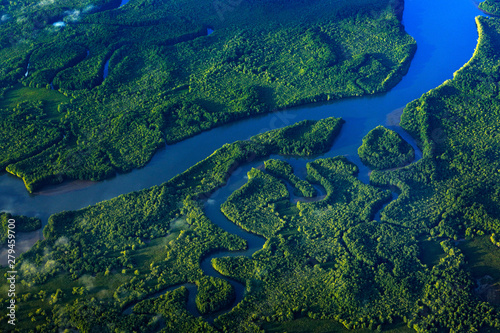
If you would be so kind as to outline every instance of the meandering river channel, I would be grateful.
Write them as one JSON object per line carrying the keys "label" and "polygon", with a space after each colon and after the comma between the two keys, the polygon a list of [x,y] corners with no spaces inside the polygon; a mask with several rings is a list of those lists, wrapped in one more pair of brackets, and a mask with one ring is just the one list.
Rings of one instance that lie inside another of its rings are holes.
{"label": "meandering river channel", "polygon": [[[45,225],[50,215],[65,210],[76,210],[119,195],[161,184],[201,160],[226,143],[244,139],[265,131],[286,126],[304,119],[321,119],[332,116],[341,117],[346,121],[331,150],[320,158],[345,155],[360,168],[359,179],[366,184],[369,179],[369,170],[360,162],[357,151],[363,137],[377,125],[383,125],[396,131],[416,149],[416,160],[422,156],[413,139],[397,125],[403,107],[429,90],[438,86],[444,81],[453,77],[453,73],[469,60],[476,46],[477,34],[474,17],[483,13],[477,9],[472,0],[406,0],[403,21],[407,32],[417,40],[418,48],[408,73],[399,84],[388,93],[377,95],[298,107],[236,122],[208,131],[179,143],[166,147],[157,153],[146,167],[98,183],[82,181],[75,181],[44,189],[36,194],[29,194],[20,179],[4,172],[0,177],[0,210],[22,215],[40,217]],[[220,206],[232,192],[246,182],[246,173],[250,168],[260,166],[263,162],[256,161],[238,168],[229,179],[226,185],[215,192],[205,204],[205,212],[212,221],[228,232],[236,234],[248,241],[248,249],[244,251],[216,253],[204,258],[200,265],[206,274],[226,279],[232,284],[236,292],[235,306],[244,296],[244,286],[221,275],[212,268],[211,258],[223,256],[249,256],[262,247],[266,239],[246,232],[226,219],[220,211]],[[41,236],[41,231],[17,235],[16,250],[28,250]],[[289,161],[299,177],[305,178],[305,165],[310,159],[271,157]],[[190,311],[196,314],[194,305],[195,289],[190,284]],[[4,248],[0,254],[0,261],[7,257]],[[213,315],[206,318],[212,321]]]}

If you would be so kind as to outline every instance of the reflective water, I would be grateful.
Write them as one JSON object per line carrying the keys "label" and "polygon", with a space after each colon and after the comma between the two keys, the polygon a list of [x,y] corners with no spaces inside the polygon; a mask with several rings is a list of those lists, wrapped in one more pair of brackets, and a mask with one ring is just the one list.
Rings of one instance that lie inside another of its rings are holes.
{"label": "reflective water", "polygon": [[[208,131],[177,144],[168,146],[157,153],[147,166],[99,183],[76,181],[44,189],[36,194],[28,194],[21,180],[8,174],[0,175],[0,210],[23,215],[40,217],[45,224],[50,215],[65,210],[75,210],[133,191],[161,184],[209,155],[225,143],[246,139],[253,135],[272,129],[283,127],[304,119],[320,119],[332,116],[341,117],[346,121],[331,150],[321,157],[345,155],[360,167],[359,180],[368,182],[369,169],[363,166],[356,153],[362,139],[371,129],[381,124],[397,131],[415,147],[416,143],[397,126],[399,115],[405,105],[453,76],[454,72],[467,62],[473,53],[476,44],[477,34],[474,17],[481,14],[471,0],[444,0],[437,2],[429,0],[406,0],[403,22],[408,33],[416,39],[418,48],[408,73],[396,87],[385,94],[293,108],[237,122]],[[220,205],[232,191],[245,183],[246,171],[262,163],[257,161],[236,170],[226,186],[214,193],[205,208],[206,214],[218,225],[229,232],[239,235],[248,240],[249,248],[243,252],[213,254],[202,261],[202,268],[207,274],[221,277],[211,266],[210,259],[217,256],[238,255],[250,255],[262,246],[264,239],[246,232],[225,219],[219,211]],[[287,159],[302,178],[305,174],[305,165],[308,159]],[[41,232],[18,236],[19,248],[31,244]],[[243,298],[244,288],[240,283],[230,281],[237,291],[237,302]],[[7,257],[3,250],[0,254],[0,261]]]}

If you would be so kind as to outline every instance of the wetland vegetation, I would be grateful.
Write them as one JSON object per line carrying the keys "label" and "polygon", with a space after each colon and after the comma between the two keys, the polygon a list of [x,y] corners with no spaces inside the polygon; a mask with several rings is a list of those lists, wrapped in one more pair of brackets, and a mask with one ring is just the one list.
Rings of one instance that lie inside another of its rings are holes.
{"label": "wetland vegetation", "polygon": [[[0,244],[2,245],[7,244],[9,232],[8,231],[9,219],[12,223],[11,224],[16,226],[11,229],[15,232],[27,232],[36,230],[42,228],[42,223],[40,219],[31,217],[13,215],[9,213],[0,213],[0,230],[1,234],[0,239]],[[14,238],[14,242],[11,241],[10,244],[15,244],[15,236]],[[15,246],[11,246],[10,248],[15,248]],[[14,222],[11,221],[14,220]]]}
{"label": "wetland vegetation", "polygon": [[379,126],[372,130],[364,137],[362,146],[358,149],[358,153],[363,163],[364,163],[374,169],[380,170],[400,167],[412,161],[414,157],[414,150],[408,143],[403,140],[399,134],[382,126]]}
{"label": "wetland vegetation", "polygon": [[[85,332],[209,332],[314,331],[335,330],[406,332],[498,332],[500,325],[498,300],[500,212],[500,108],[499,104],[500,20],[477,18],[480,41],[472,59],[449,80],[406,106],[400,123],[420,144],[424,158],[404,167],[414,153],[397,134],[380,126],[369,133],[360,149],[360,157],[375,167],[368,185],[358,179],[359,168],[345,156],[323,157],[307,162],[307,178],[300,178],[289,164],[269,155],[316,156],[326,152],[339,134],[344,120],[336,118],[302,122],[222,146],[214,153],[163,184],[121,196],[75,211],[65,211],[52,215],[43,231],[44,238],[17,259],[19,309],[17,331],[38,332],[80,331]],[[77,25],[63,7],[51,3],[43,17],[22,1],[2,4],[1,10],[32,20],[25,26],[7,20],[0,27],[16,38],[37,38],[40,44],[16,43],[1,35],[3,100],[2,104],[2,167],[24,179],[28,191],[67,178],[101,179],[145,164],[164,142],[174,142],[227,121],[296,104],[383,91],[395,84],[404,72],[416,44],[402,31],[395,2],[359,0],[342,7],[343,2],[251,1],[213,11],[208,1],[158,4],[136,0],[119,9],[117,1],[98,3],[79,16]],[[214,257],[210,263],[223,278],[207,275],[200,264],[209,254],[245,250],[249,244],[240,236],[226,232],[207,217],[202,205],[243,166],[262,161],[247,173],[247,182],[227,197],[221,208],[228,221],[265,238],[264,246],[251,255]],[[305,196],[314,197],[313,184],[321,184],[327,194],[320,200],[292,202],[285,181]],[[51,92],[42,99],[20,100],[17,90]],[[229,279],[245,285],[243,300],[231,308],[236,293]],[[186,310],[188,297],[194,297],[199,317]],[[80,43],[66,52],[61,36]],[[306,6],[315,20],[296,16]],[[63,28],[45,27],[60,19],[68,24]],[[189,295],[184,283],[196,284],[196,295]],[[52,48],[61,52],[49,60],[44,52]],[[111,69],[103,82],[102,75],[107,58]],[[393,202],[390,189],[396,187],[400,195]],[[73,7],[86,8],[87,3],[73,2]],[[6,327],[6,316],[0,317],[0,326]],[[0,303],[5,308],[10,300],[2,297]],[[161,20],[168,10],[172,21]],[[59,92],[46,89],[52,82]],[[378,220],[373,217],[386,204]],[[177,285],[160,296],[150,297]],[[208,27],[216,31],[206,37]],[[39,223],[29,218],[27,225]],[[217,313],[214,321],[205,319]],[[8,133],[14,125],[19,131]]]}
{"label": "wetland vegetation", "polygon": [[[80,0],[57,2],[43,0],[38,3],[25,1],[1,2],[0,9],[2,20],[0,27],[0,106],[7,115],[29,100],[14,98],[30,91],[30,99],[53,121],[17,119],[18,130],[11,132],[8,117],[0,117],[0,146],[15,148],[15,154],[7,148],[0,152],[1,168],[23,179],[29,192],[33,192],[48,184],[58,183],[68,179],[99,180],[146,165],[159,148],[228,122],[258,114],[301,104],[383,92],[394,86],[406,72],[416,47],[415,41],[405,32],[399,20],[402,9],[401,2],[367,0],[324,2],[241,1],[222,5],[211,0],[155,3],[142,0],[133,1],[118,9],[118,1],[90,1]],[[36,126],[42,134],[37,147],[29,144],[13,147],[14,142],[26,142],[27,129]],[[57,27],[51,24],[62,20],[66,25]],[[105,66],[109,74],[103,79]]]}

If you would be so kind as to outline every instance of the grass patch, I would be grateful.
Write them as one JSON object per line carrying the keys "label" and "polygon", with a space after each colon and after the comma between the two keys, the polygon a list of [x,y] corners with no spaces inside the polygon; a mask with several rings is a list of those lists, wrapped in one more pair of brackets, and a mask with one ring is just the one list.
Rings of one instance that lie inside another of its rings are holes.
{"label": "grass patch", "polygon": [[500,249],[491,242],[488,236],[483,236],[459,243],[458,247],[462,250],[466,258],[468,267],[471,272],[473,277],[476,281],[477,286],[476,287],[475,292],[479,298],[492,304],[493,305],[500,306]]}
{"label": "grass patch", "polygon": [[[71,278],[68,274],[61,274],[56,276],[45,284],[41,285],[29,286],[18,284],[18,295],[23,295],[16,300],[24,305],[19,307],[16,313],[16,318],[22,318],[16,323],[20,331],[24,331],[46,322],[47,307],[52,307],[56,305],[69,304],[82,296],[73,293],[73,287],[85,287],[87,297],[95,297],[99,299],[112,299],[114,290],[123,283],[131,279],[131,276],[123,274],[119,272],[106,276],[102,273],[95,276],[89,275],[85,275],[75,280]],[[62,292],[60,299],[52,297],[59,288]],[[6,270],[2,269],[2,273]]]}
{"label": "grass patch", "polygon": [[460,242],[458,246],[464,254],[468,263],[470,269],[474,278],[480,278],[488,275],[492,277],[495,283],[500,282],[500,248],[493,245],[488,236],[480,236],[464,242]]}
{"label": "grass patch", "polygon": [[427,266],[431,267],[435,265],[439,262],[441,258],[445,257],[445,254],[441,246],[438,241],[432,240],[427,240],[419,242],[420,254],[419,258],[423,264],[427,265]]}
{"label": "grass patch", "polygon": [[175,240],[179,236],[180,230],[186,230],[189,228],[185,228],[171,233],[167,236],[158,238],[152,240],[143,248],[136,250],[134,254],[131,257],[136,264],[136,266],[141,272],[148,271],[152,262],[158,262],[165,259],[168,251],[167,251],[166,247],[170,241]]}
{"label": "grass patch", "polygon": [[58,105],[62,103],[69,103],[70,98],[57,91],[44,88],[37,88],[25,87],[19,84],[12,89],[8,91],[4,94],[4,98],[0,100],[0,108],[12,108],[24,101],[30,101],[32,102],[43,101],[43,109],[47,114],[49,119],[58,120],[61,115],[58,111]]}

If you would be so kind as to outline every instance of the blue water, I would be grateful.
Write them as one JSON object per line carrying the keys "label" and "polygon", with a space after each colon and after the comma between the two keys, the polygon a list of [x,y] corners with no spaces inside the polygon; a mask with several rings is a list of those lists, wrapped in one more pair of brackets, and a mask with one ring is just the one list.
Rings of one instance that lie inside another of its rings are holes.
{"label": "blue water", "polygon": [[[387,116],[446,80],[452,78],[454,72],[467,62],[473,53],[476,44],[477,34],[474,17],[481,13],[470,0],[444,0],[439,2],[414,0],[407,0],[403,22],[408,32],[417,40],[418,48],[408,73],[398,85],[388,93],[381,95],[349,99],[331,103],[304,106],[276,112],[226,125],[203,133],[174,145],[168,146],[158,152],[147,166],[99,183],[81,182],[77,181],[61,186],[47,188],[33,195],[27,193],[22,180],[9,174],[0,175],[0,211],[8,211],[14,213],[40,217],[46,221],[51,214],[65,210],[77,209],[130,192],[160,184],[208,156],[225,143],[244,139],[267,130],[283,127],[304,119],[320,119],[332,116],[343,118],[346,122],[332,149],[325,156],[346,155],[362,168],[356,153],[363,136],[378,125],[394,125]],[[363,169],[360,175],[360,179],[367,179],[367,169]],[[65,188],[71,188],[71,192],[65,192]]]}
{"label": "blue water", "polygon": [[[482,14],[471,0],[444,0],[437,2],[429,0],[406,0],[403,22],[408,33],[416,39],[418,48],[408,73],[396,87],[385,94],[293,108],[237,122],[208,131],[177,144],[168,146],[157,153],[146,167],[99,183],[76,181],[45,189],[35,194],[28,194],[21,180],[8,174],[0,175],[0,210],[30,216],[39,216],[45,224],[50,215],[65,210],[76,210],[119,195],[161,184],[206,157],[225,143],[246,139],[253,135],[269,130],[286,126],[305,119],[321,119],[332,116],[341,117],[346,121],[331,150],[321,157],[344,155],[360,167],[359,180],[368,182],[369,171],[360,161],[356,153],[363,137],[377,125],[385,125],[398,131],[415,147],[416,143],[397,126],[397,114],[409,102],[420,97],[424,93],[453,77],[453,73],[469,60],[473,53],[478,35],[473,17]],[[257,161],[236,170],[226,186],[215,192],[205,206],[206,213],[214,222],[229,232],[243,236],[249,243],[249,249],[244,253],[236,252],[232,255],[249,255],[262,246],[263,239],[245,232],[224,218],[219,210],[220,205],[231,192],[245,183],[246,171],[253,166],[257,166],[262,162]],[[304,176],[306,159],[288,159],[299,176]],[[19,235],[19,248],[28,248],[42,233],[35,232],[26,234],[24,246]],[[229,254],[225,253],[211,256],[202,262],[202,268],[208,275],[221,276],[210,266],[210,258]],[[243,297],[243,286],[238,283],[230,282],[237,289],[238,301]],[[8,257],[1,251],[0,258]],[[105,76],[108,71],[105,64]]]}
{"label": "blue water", "polygon": [[107,77],[109,72],[109,63],[110,59],[106,59],[108,60],[106,61],[103,69],[103,79],[104,81]]}
{"label": "blue water", "polygon": [[122,7],[127,4],[130,0],[122,0],[118,8]]}

